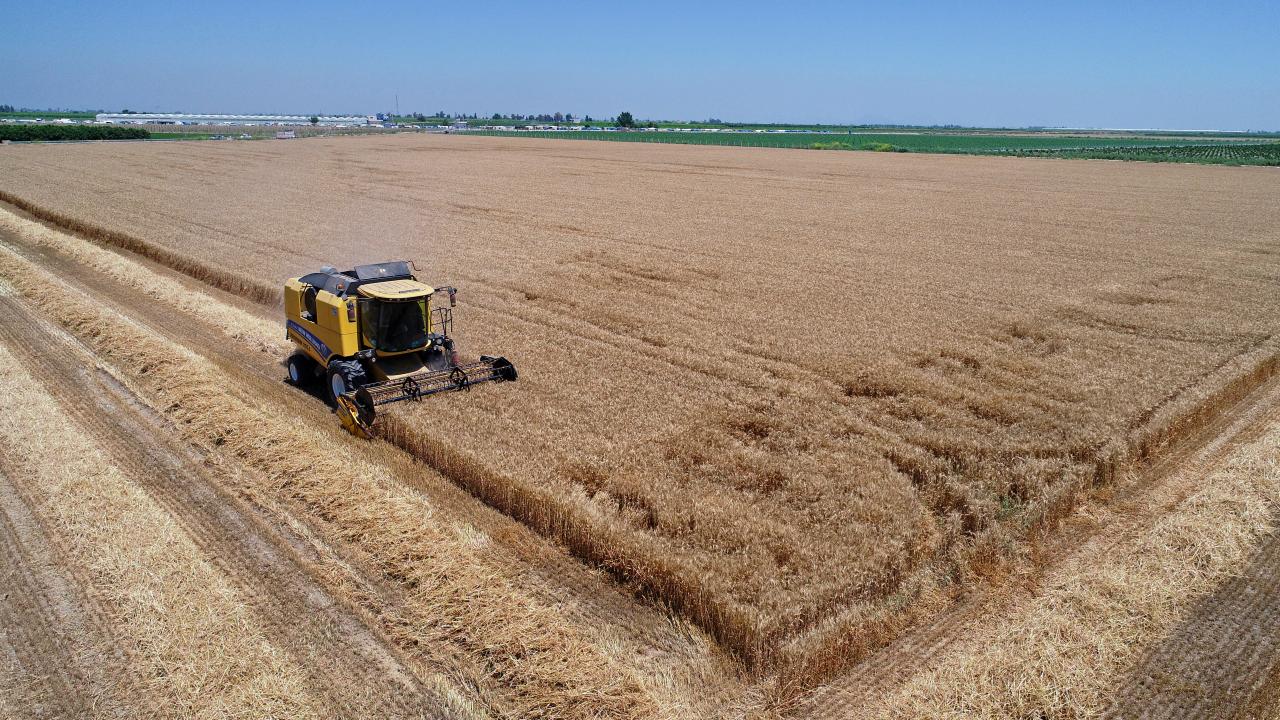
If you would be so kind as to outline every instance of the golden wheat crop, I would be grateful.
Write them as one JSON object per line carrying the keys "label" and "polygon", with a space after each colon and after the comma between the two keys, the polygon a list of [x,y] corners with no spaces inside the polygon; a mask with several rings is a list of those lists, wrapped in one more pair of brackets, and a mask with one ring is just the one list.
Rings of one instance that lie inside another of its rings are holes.
{"label": "golden wheat crop", "polygon": [[385,419],[386,437],[435,465],[450,479],[698,621],[746,660],[818,677],[891,634],[918,609],[1024,552],[1027,535],[1049,529],[1085,488],[1104,482],[1179,437],[1277,368],[1279,174],[1260,169],[664,147],[413,136],[275,143],[11,148],[0,154],[0,192],[39,213],[263,302],[283,278],[319,267],[410,256],[427,279],[463,288],[457,321],[467,350],[507,354],[521,369],[521,382],[393,410]]}

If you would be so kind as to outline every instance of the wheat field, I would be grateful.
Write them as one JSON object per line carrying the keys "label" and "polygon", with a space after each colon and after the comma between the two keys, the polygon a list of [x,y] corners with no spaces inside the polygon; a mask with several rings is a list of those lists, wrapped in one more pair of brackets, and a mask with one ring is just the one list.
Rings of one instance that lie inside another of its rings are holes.
{"label": "wheat field", "polygon": [[750,665],[821,678],[846,665],[939,603],[1023,557],[1080,498],[1194,428],[1276,369],[1280,255],[1275,243],[1280,175],[1267,169],[617,145],[479,138],[412,136],[227,144],[10,147],[0,157],[4,198],[151,256],[218,286],[270,303],[283,279],[329,265],[414,258],[424,280],[461,287],[457,324],[465,352],[506,354],[521,370],[521,382],[398,408],[385,417],[384,435],[480,498],[695,621]]}

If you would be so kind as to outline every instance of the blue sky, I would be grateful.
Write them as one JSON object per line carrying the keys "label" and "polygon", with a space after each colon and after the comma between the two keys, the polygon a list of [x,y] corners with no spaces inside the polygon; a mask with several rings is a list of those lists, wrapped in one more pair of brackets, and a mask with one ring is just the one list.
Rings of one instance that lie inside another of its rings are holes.
{"label": "blue sky", "polygon": [[19,106],[188,111],[368,113],[392,109],[397,94],[402,112],[561,112],[609,117],[626,108],[641,118],[978,125],[1280,129],[1280,3],[1083,3],[907,2],[896,3],[668,2],[329,2],[87,2],[0,0],[5,26],[0,51],[0,102]]}

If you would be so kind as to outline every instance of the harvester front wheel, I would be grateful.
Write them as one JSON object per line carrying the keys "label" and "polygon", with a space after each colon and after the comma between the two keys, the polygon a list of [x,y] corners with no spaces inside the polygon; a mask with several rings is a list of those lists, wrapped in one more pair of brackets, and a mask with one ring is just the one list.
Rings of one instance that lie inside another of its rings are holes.
{"label": "harvester front wheel", "polygon": [[290,383],[298,387],[303,387],[313,382],[316,376],[316,362],[302,353],[296,353],[287,360],[288,378]]}
{"label": "harvester front wheel", "polygon": [[336,406],[338,396],[361,387],[366,381],[366,374],[362,365],[357,360],[335,360],[329,363],[327,374],[327,381],[328,396],[330,403]]}

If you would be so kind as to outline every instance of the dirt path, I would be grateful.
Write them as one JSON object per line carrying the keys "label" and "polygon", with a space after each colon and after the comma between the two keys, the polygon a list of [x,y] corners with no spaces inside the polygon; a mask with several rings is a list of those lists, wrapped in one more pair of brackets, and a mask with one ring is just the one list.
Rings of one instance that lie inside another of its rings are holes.
{"label": "dirt path", "polygon": [[217,478],[210,477],[200,455],[173,441],[165,423],[104,370],[75,341],[10,299],[4,301],[0,321],[0,341],[20,358],[23,365],[47,387],[62,406],[123,469],[178,519],[200,548],[220,567],[250,602],[273,643],[289,652],[310,674],[312,693],[328,699],[328,707],[340,716],[440,717],[441,700],[403,665],[395,649],[332,596],[311,575],[302,543],[282,526],[261,516],[241,499],[226,492]]}

